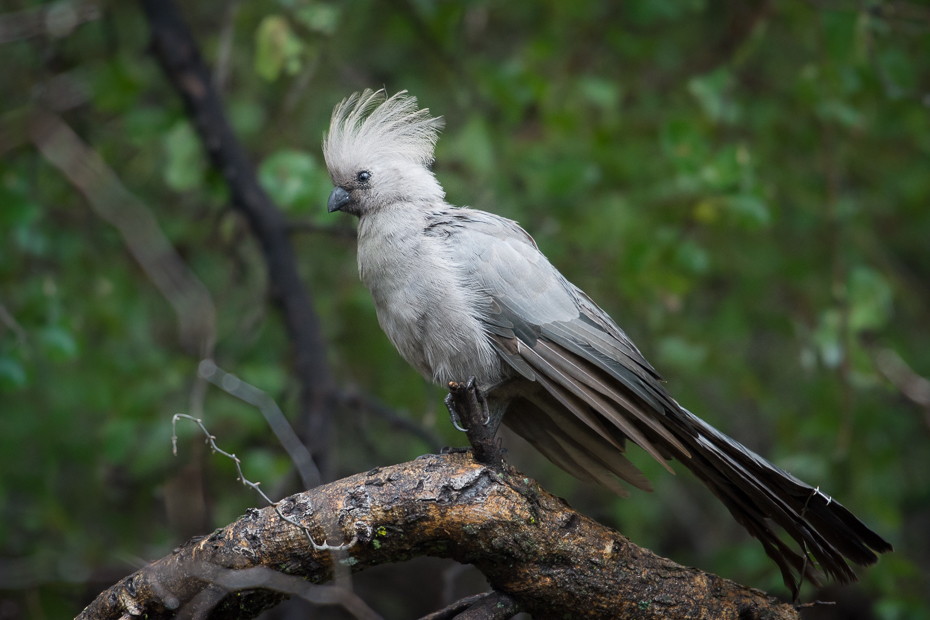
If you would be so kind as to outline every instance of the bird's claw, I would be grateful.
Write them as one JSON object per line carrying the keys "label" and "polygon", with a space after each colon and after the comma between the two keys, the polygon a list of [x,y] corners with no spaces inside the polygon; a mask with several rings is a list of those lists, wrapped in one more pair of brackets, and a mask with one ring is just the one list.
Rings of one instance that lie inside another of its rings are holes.
{"label": "bird's claw", "polygon": [[[477,387],[476,376],[470,377],[465,385],[465,390],[474,390],[477,402],[481,404],[486,419],[481,424],[486,427],[491,421],[491,416],[487,400],[482,390]],[[453,395],[450,393],[445,397],[444,402],[449,412],[451,422],[456,429],[462,432],[467,432],[467,429],[463,427],[453,399]]]}
{"label": "bird's claw", "polygon": [[456,429],[462,432],[466,432],[466,429],[461,425],[459,417],[454,404],[452,394],[450,393],[445,397],[444,402],[449,412],[451,422]]}

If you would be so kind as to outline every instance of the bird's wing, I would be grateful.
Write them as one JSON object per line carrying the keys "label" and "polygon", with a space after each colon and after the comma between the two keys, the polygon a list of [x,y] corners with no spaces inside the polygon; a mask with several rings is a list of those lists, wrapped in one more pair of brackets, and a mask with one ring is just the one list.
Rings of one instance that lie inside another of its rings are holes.
{"label": "bird's wing", "polygon": [[[679,406],[665,389],[658,374],[619,327],[581,291],[567,281],[539,251],[531,238],[515,222],[479,211],[454,208],[435,220],[453,259],[463,270],[462,278],[489,297],[484,320],[491,343],[516,372],[542,386],[542,397],[530,394],[510,407],[503,421],[561,467],[581,479],[595,480],[623,495],[609,473],[648,491],[649,483],[622,454],[627,437],[668,468],[666,459],[675,457],[700,478],[780,566],[786,585],[795,590],[795,573],[816,582],[816,573],[805,557],[809,551],[827,574],[847,583],[856,579],[843,556],[861,565],[876,562],[875,552],[891,551],[891,546],[841,505],[757,455]],[[772,524],[779,525],[801,546],[802,556],[783,544]]]}
{"label": "bird's wing", "polygon": [[671,471],[665,460],[674,456],[688,456],[688,449],[657,419],[679,408],[661,383],[661,379],[619,327],[583,293],[567,281],[548,261],[528,235],[512,221],[481,212],[459,209],[450,213],[445,223],[451,231],[448,247],[456,264],[465,266],[467,280],[490,297],[484,320],[492,342],[502,356],[518,373],[541,384],[547,392],[606,442],[622,450],[624,437],[632,440]]}

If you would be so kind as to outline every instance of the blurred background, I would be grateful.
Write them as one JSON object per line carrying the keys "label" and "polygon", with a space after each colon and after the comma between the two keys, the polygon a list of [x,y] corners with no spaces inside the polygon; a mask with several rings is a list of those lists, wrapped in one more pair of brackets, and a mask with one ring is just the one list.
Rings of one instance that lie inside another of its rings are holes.
{"label": "blurred background", "polygon": [[[236,481],[233,463],[209,453],[193,423],[179,423],[178,457],[171,455],[172,415],[199,415],[222,448],[241,456],[245,473],[276,500],[301,489],[299,477],[259,409],[196,376],[203,357],[273,397],[330,480],[467,442],[448,422],[441,389],[429,385],[401,359],[380,330],[368,292],[357,280],[353,218],[324,212],[331,187],[319,148],[332,108],[342,97],[366,87],[407,90],[447,122],[434,167],[450,201],[518,219],[558,268],[613,316],[663,375],[677,400],[724,431],[842,502],[897,547],[852,588],[804,589],[804,599],[837,600],[806,618],[930,618],[930,55],[930,5],[903,1],[551,0],[531,3],[427,0],[203,0],[183,2],[183,12],[258,179],[285,217],[304,291],[282,291],[269,273],[267,251],[232,198],[226,177],[209,165],[200,136],[152,52],[147,18],[138,2],[1,0],[0,22],[0,620],[74,617],[103,588],[190,538],[226,524],[263,501]],[[636,460],[657,487],[626,500],[568,477],[510,434],[504,434],[511,461],[574,507],[662,555],[786,597],[777,569],[712,496],[683,470],[673,478],[647,457]],[[413,618],[487,587],[477,571],[438,559],[420,559],[354,576],[355,591],[387,618]],[[347,616],[289,602],[266,617]],[[284,321],[281,300],[295,293],[309,303],[302,322]]]}

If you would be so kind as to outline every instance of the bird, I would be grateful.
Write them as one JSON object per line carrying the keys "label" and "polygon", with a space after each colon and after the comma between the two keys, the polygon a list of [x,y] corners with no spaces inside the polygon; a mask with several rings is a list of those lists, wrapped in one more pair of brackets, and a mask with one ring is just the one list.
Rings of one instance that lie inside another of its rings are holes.
{"label": "bird", "polygon": [[[450,205],[432,170],[435,146],[444,123],[404,90],[388,97],[384,89],[367,89],[343,99],[334,109],[321,149],[334,187],[327,201],[328,212],[342,212],[358,217],[357,259],[360,278],[371,293],[379,324],[401,356],[428,380],[441,385],[473,379],[484,399],[492,435],[502,422],[559,467],[579,480],[596,482],[624,498],[630,494],[624,483],[651,492],[650,480],[624,455],[632,442],[673,473],[669,460],[683,464],[702,481],[775,562],[796,599],[804,578],[819,586],[820,571],[843,584],[858,580],[847,560],[859,565],[874,565],[879,555],[893,550],[891,545],[830,496],[761,457],[682,407],[668,392],[661,377],[627,335],[588,295],[567,280],[542,254],[531,236],[512,220],[483,211]],[[781,539],[779,527],[797,544],[798,551]]]}

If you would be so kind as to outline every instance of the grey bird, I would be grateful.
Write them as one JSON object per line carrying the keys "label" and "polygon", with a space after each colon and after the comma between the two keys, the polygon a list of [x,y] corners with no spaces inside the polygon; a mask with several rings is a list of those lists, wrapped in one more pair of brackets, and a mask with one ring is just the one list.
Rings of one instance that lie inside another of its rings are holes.
{"label": "grey bird", "polygon": [[[343,100],[335,109],[322,148],[334,188],[327,209],[358,216],[358,263],[361,280],[370,289],[381,327],[402,356],[427,379],[441,385],[475,378],[487,400],[492,431],[502,422],[561,468],[580,480],[597,482],[623,497],[630,494],[620,481],[649,492],[652,484],[624,455],[629,440],[670,470],[667,460],[677,459],[705,483],[778,565],[787,586],[796,594],[800,576],[819,584],[810,554],[825,573],[843,583],[857,580],[845,559],[868,566],[893,547],[840,504],[726,436],[679,405],[666,390],[659,375],[623,331],[586,294],[568,281],[540,252],[532,238],[515,222],[490,213],[447,205],[444,192],[430,168],[442,121],[417,106],[416,99],[402,92],[388,98],[383,91],[364,90]],[[779,538],[775,525],[779,526],[800,546],[800,554]]]}

